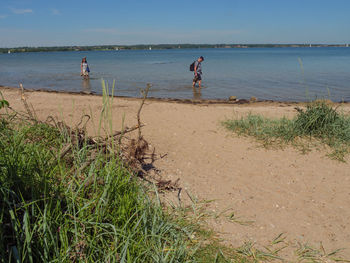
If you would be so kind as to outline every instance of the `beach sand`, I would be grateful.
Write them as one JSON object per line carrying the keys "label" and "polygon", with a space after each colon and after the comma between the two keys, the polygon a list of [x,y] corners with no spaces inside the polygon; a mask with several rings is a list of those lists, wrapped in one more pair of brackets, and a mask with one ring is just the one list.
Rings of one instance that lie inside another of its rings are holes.
{"label": "beach sand", "polygon": [[[156,150],[157,156],[164,156],[155,162],[156,168],[160,170],[163,178],[174,180],[178,179],[181,186],[200,200],[214,200],[208,208],[214,215],[226,211],[225,216],[232,212],[243,221],[255,221],[248,225],[231,222],[224,216],[214,219],[209,219],[209,224],[227,244],[237,247],[248,241],[254,242],[259,246],[265,246],[281,233],[285,233],[286,241],[291,245],[285,252],[287,257],[292,258],[298,242],[320,248],[320,242],[329,253],[332,249],[347,248],[341,253],[350,260],[350,157],[346,157],[346,163],[332,160],[327,157],[327,149],[314,150],[304,155],[291,146],[280,149],[265,149],[251,138],[236,136],[223,128],[219,122],[229,118],[237,118],[250,112],[270,117],[295,116],[295,104],[289,103],[270,102],[239,105],[231,104],[197,104],[151,100],[145,102],[141,117],[142,121],[145,125],[142,130],[144,137]],[[28,101],[35,109],[39,119],[45,120],[48,115],[63,119],[70,125],[77,124],[83,114],[92,114],[96,127],[102,107],[102,97],[93,95],[69,94],[36,91],[25,93]],[[140,103],[139,99],[123,98],[115,98],[113,106],[113,124],[116,130],[121,129],[123,116],[128,127],[136,124],[136,112]],[[1,87],[0,90],[15,110],[24,110],[19,89]],[[91,121],[87,126],[90,134],[97,133]],[[350,114],[350,104],[343,104],[340,108]]]}

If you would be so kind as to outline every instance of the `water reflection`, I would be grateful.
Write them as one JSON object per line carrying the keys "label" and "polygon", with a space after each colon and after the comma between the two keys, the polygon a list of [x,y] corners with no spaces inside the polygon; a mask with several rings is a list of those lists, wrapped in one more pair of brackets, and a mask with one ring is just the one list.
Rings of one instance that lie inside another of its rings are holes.
{"label": "water reflection", "polygon": [[193,91],[193,99],[197,99],[198,100],[202,99],[201,89],[200,87],[196,88],[198,87],[192,87]]}
{"label": "water reflection", "polygon": [[91,94],[92,92],[91,93],[91,88],[90,79],[88,78],[83,78],[82,81],[82,85],[81,83],[82,88],[82,92],[87,94]]}

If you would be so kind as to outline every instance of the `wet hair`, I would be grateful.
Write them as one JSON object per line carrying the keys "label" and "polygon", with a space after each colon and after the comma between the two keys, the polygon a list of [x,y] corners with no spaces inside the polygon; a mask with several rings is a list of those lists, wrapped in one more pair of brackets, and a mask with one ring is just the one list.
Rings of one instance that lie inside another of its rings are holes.
{"label": "wet hair", "polygon": [[86,57],[83,57],[82,60],[82,64],[84,61],[84,59],[87,64],[87,62]]}

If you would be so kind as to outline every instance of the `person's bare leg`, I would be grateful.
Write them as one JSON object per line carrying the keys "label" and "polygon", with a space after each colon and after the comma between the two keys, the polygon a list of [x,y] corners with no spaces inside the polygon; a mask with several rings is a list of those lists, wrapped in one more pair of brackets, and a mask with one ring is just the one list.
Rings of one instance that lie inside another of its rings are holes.
{"label": "person's bare leg", "polygon": [[201,80],[198,81],[199,87],[200,89],[201,87]]}
{"label": "person's bare leg", "polygon": [[196,83],[194,80],[192,86],[194,88]]}

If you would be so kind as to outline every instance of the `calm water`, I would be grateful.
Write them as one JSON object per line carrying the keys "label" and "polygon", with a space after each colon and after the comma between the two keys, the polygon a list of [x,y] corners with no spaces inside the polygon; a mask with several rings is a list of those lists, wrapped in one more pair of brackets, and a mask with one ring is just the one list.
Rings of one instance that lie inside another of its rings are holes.
{"label": "calm water", "polygon": [[[0,85],[16,86],[22,82],[26,88],[72,91],[78,92],[83,91],[101,92],[101,77],[111,83],[115,78],[117,95],[126,96],[139,96],[139,89],[150,82],[153,86],[149,96],[167,98],[227,98],[232,95],[242,98],[249,98],[253,96],[262,99],[301,101],[318,97],[322,98],[326,97],[336,101],[344,100],[350,102],[350,48],[283,48],[261,49],[215,49],[177,50],[107,51],[69,52],[0,54]],[[206,58],[203,64],[203,87],[200,93],[194,93],[191,86],[193,75],[189,70],[189,66],[200,54]],[[82,80],[80,76],[80,60],[86,55],[91,71],[91,77],[89,82]]]}

